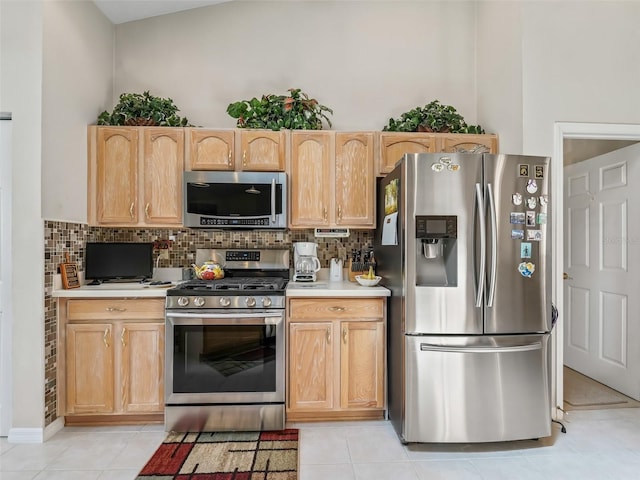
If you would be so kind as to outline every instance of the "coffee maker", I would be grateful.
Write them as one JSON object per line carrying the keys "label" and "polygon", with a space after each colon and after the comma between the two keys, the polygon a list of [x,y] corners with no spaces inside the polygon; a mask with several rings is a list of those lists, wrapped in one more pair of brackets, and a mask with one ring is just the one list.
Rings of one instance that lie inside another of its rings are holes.
{"label": "coffee maker", "polygon": [[313,242],[295,242],[293,246],[294,254],[294,270],[293,281],[304,282],[311,282],[316,281],[316,272],[320,270],[320,263],[317,257],[317,244]]}

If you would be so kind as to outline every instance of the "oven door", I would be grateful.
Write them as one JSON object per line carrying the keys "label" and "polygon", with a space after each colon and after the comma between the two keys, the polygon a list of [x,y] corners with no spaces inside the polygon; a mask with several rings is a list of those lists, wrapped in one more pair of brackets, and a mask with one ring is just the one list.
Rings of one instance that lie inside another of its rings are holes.
{"label": "oven door", "polygon": [[177,312],[166,312],[165,393],[165,404],[170,405],[201,404],[284,403],[284,310],[228,310],[218,313],[184,310]]}

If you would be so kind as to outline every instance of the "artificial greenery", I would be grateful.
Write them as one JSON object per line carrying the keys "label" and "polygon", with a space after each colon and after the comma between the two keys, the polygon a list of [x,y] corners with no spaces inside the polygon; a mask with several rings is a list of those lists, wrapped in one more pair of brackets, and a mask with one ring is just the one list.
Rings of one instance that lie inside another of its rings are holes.
{"label": "artificial greenery", "polygon": [[237,119],[237,128],[247,128],[270,129],[276,131],[283,129],[299,129],[322,130],[324,119],[331,128],[331,122],[326,113],[333,114],[333,110],[321,104],[315,99],[311,98],[299,89],[290,88],[289,95],[277,95],[271,94],[263,95],[261,99],[254,98],[231,103],[227,108],[227,113],[232,117]]}
{"label": "artificial greenery", "polygon": [[120,95],[119,102],[111,113],[104,111],[98,116],[97,125],[134,125],[167,126],[176,127],[185,126],[189,126],[187,118],[177,115],[178,109],[170,98],[162,98],[151,95],[147,90],[143,94],[131,93],[124,93]]}
{"label": "artificial greenery", "polygon": [[454,107],[440,104],[438,100],[434,100],[423,107],[417,107],[402,114],[399,119],[395,119],[391,118],[388,125],[383,128],[383,131],[408,132],[430,132],[453,133],[466,133],[481,134],[485,133],[484,129],[479,125],[468,125]]}

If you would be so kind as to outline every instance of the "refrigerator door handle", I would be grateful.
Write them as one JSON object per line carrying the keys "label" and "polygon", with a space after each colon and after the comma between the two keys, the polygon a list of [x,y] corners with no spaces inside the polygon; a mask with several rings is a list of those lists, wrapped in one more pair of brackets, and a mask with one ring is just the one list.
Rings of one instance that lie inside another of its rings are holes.
{"label": "refrigerator door handle", "polygon": [[497,262],[497,231],[496,212],[492,185],[488,183],[487,188],[489,204],[489,209],[491,221],[491,265],[489,285],[487,305],[488,307],[492,307],[494,301],[496,284]]}
{"label": "refrigerator door handle", "polygon": [[480,265],[479,270],[476,274],[476,284],[477,288],[476,295],[475,307],[482,307],[485,281],[486,246],[486,229],[484,212],[485,212],[482,187],[480,183],[476,183],[476,207],[475,212],[479,220],[480,232]]}
{"label": "refrigerator door handle", "polygon": [[542,349],[542,342],[534,342],[525,345],[509,346],[498,347],[494,346],[486,347],[460,347],[446,346],[424,343],[420,343],[420,351],[428,351],[446,353],[509,353],[533,351]]}

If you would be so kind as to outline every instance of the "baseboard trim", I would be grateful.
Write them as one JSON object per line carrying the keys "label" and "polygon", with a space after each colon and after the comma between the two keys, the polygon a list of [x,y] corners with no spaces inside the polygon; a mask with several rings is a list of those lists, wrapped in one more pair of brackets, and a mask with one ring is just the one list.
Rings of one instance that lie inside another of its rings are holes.
{"label": "baseboard trim", "polygon": [[16,443],[31,444],[42,443],[51,438],[64,427],[63,419],[59,418],[45,428],[11,428],[9,432],[8,439],[8,443]]}

